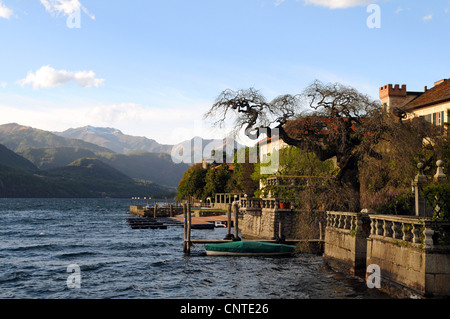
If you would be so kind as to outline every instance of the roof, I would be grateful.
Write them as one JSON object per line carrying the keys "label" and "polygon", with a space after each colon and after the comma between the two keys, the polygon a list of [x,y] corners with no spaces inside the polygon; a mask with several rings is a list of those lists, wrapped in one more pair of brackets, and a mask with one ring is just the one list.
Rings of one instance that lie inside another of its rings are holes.
{"label": "roof", "polygon": [[[234,169],[234,164],[232,163],[224,163],[228,166],[228,170],[233,171]],[[218,165],[211,168],[215,170],[217,169],[220,169],[222,166],[222,164],[220,164]]]}
{"label": "roof", "polygon": [[442,103],[450,100],[450,79],[446,79],[441,82],[433,87],[414,99],[409,102],[403,106],[403,109],[410,110],[428,106],[430,105]]}

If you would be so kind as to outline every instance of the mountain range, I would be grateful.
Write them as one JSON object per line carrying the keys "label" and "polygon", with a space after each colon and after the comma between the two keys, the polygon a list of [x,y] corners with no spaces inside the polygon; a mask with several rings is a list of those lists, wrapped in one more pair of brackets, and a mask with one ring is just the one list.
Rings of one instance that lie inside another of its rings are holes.
{"label": "mountain range", "polygon": [[101,128],[90,126],[84,126],[86,127],[72,128],[62,132],[53,132],[54,134],[65,138],[76,139],[104,147],[116,153],[125,154],[135,151],[143,151],[155,153],[166,153],[170,154],[173,145],[167,145],[159,144],[157,141],[143,137],[132,136],[123,134],[120,130],[112,128]]}
{"label": "mountain range", "polygon": [[[115,197],[146,196],[154,194],[162,194],[175,193],[179,182],[190,165],[191,161],[181,162],[173,161],[171,156],[172,148],[177,155],[182,146],[192,153],[212,149],[227,146],[220,140],[207,140],[197,137],[174,146],[161,144],[148,138],[126,135],[114,128],[100,128],[89,126],[58,132],[52,132],[12,123],[0,126],[0,197]],[[236,148],[241,146],[233,141]]]}

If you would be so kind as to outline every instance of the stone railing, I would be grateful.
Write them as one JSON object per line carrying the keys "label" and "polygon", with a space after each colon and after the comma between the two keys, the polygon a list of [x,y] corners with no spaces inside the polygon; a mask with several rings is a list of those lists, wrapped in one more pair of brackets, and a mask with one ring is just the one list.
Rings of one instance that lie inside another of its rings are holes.
{"label": "stone railing", "polygon": [[345,232],[353,233],[367,231],[364,226],[369,224],[369,220],[367,214],[347,212],[338,212],[328,211],[326,220],[327,222],[326,226],[334,229],[338,229]]}
{"label": "stone railing", "polygon": [[405,244],[409,244],[421,248],[430,249],[435,247],[440,244],[441,240],[448,240],[450,226],[450,222],[437,222],[430,220],[426,220],[414,217],[402,216],[403,217],[387,215],[370,215],[371,222],[370,237],[376,239],[380,239],[390,241],[394,243],[402,241]]}
{"label": "stone railing", "polygon": [[[277,198],[241,198],[239,202],[240,207],[243,208],[248,208],[269,209],[273,209],[277,208],[280,209],[280,203],[282,200]],[[291,200],[284,200],[285,201],[289,202],[290,201],[294,201],[294,199],[289,199]]]}
{"label": "stone railing", "polygon": [[239,206],[246,209],[249,208],[261,208],[260,204],[261,200],[262,199],[256,198],[241,198],[239,202]]}

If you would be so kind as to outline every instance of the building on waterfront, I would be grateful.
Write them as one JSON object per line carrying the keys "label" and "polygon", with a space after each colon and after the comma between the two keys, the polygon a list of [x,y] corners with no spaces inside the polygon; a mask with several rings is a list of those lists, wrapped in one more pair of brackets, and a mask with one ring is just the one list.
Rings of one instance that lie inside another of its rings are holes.
{"label": "building on waterfront", "polygon": [[405,114],[405,119],[410,119],[414,117],[421,117],[429,122],[438,126],[442,126],[449,122],[450,104],[450,79],[443,79],[434,83],[434,87],[429,89],[425,86],[423,92],[411,91],[407,91],[407,85],[390,84],[385,85],[379,89],[379,96],[381,100],[383,109],[386,112],[392,113],[396,115]]}

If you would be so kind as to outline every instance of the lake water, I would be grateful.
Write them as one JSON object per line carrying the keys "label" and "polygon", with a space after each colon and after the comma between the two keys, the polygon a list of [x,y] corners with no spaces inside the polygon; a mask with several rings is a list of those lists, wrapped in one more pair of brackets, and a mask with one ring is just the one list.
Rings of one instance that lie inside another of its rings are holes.
{"label": "lake water", "polygon": [[[5,299],[177,299],[330,299],[355,299],[387,298],[376,290],[367,288],[362,280],[334,272],[324,265],[321,256],[305,254],[290,258],[234,257],[206,257],[202,246],[194,247],[189,257],[183,254],[183,228],[171,227],[165,230],[132,230],[127,223],[130,200],[108,199],[0,199],[0,298]],[[218,228],[213,230],[193,230],[192,237],[222,239],[227,229]],[[78,282],[67,279],[78,274],[81,281],[74,289],[68,286]],[[72,265],[79,266],[79,274],[74,267],[67,268]]]}

